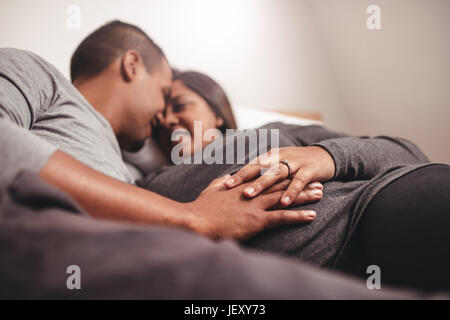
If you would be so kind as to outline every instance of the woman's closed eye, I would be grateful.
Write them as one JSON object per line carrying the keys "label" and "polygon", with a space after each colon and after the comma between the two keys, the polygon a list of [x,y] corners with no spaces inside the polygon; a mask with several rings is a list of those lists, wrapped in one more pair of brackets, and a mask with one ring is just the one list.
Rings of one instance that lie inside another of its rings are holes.
{"label": "woman's closed eye", "polygon": [[172,110],[175,114],[176,113],[183,111],[189,103],[174,103],[172,106]]}

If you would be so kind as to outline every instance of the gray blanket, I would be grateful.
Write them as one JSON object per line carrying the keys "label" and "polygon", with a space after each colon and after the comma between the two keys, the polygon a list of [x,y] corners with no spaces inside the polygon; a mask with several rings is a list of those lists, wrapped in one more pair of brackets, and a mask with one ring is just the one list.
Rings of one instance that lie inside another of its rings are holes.
{"label": "gray blanket", "polygon": [[[445,296],[423,296],[413,292],[399,291],[384,288],[380,290],[368,290],[365,283],[337,274],[326,272],[288,259],[242,250],[232,241],[214,242],[179,229],[150,226],[142,226],[94,220],[82,211],[67,195],[45,183],[34,174],[24,173],[18,177],[8,189],[0,208],[0,299],[23,298],[53,298],[90,299],[94,298],[151,299],[392,299],[449,298]],[[72,274],[67,272],[69,266],[80,267],[80,289],[69,290],[67,285]]]}

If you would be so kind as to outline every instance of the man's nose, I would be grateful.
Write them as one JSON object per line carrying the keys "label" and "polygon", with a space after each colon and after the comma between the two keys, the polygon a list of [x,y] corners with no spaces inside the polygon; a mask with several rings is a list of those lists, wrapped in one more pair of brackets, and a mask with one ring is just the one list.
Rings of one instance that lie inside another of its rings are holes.
{"label": "man's nose", "polygon": [[156,118],[157,123],[162,124],[164,123],[164,117],[163,112],[159,112],[157,113],[155,118]]}
{"label": "man's nose", "polygon": [[169,111],[165,113],[166,114],[162,123],[168,128],[170,128],[178,124],[179,124],[179,120],[177,116],[173,113]]}

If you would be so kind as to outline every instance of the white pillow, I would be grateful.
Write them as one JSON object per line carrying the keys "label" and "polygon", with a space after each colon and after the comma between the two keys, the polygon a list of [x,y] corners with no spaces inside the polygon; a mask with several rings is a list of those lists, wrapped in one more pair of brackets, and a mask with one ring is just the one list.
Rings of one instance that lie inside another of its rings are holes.
{"label": "white pillow", "polygon": [[237,123],[238,129],[250,129],[257,128],[269,123],[274,122],[282,122],[288,124],[299,125],[304,126],[309,125],[320,124],[322,122],[318,121],[290,116],[279,113],[263,110],[253,108],[241,107],[234,107],[233,110]]}

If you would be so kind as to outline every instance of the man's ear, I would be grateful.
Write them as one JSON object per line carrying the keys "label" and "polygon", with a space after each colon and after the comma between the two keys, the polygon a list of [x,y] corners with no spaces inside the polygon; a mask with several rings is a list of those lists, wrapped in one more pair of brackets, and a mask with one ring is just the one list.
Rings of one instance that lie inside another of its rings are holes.
{"label": "man's ear", "polygon": [[134,80],[137,74],[138,70],[139,67],[142,62],[142,61],[141,57],[137,51],[133,50],[128,50],[124,55],[121,61],[121,72],[123,77],[126,82],[130,82]]}

